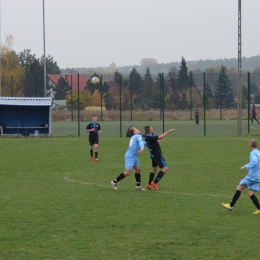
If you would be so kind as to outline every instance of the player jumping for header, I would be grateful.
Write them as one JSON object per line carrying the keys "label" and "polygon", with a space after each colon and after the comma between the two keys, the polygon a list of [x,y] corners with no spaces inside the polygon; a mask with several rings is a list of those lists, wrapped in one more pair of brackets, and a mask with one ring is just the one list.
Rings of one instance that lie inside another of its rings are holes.
{"label": "player jumping for header", "polygon": [[117,183],[122,180],[126,177],[130,175],[133,168],[134,168],[135,172],[136,184],[136,189],[139,190],[145,190],[141,185],[141,176],[140,171],[141,173],[140,164],[138,159],[138,155],[144,151],[144,143],[140,134],[140,132],[135,126],[131,127],[130,126],[129,133],[131,136],[128,149],[125,154],[125,171],[122,173],[115,179],[111,181],[111,184],[114,190],[117,190]]}
{"label": "player jumping for header", "polygon": [[[158,184],[160,180],[168,170],[167,164],[162,155],[162,151],[160,146],[159,143],[159,139],[162,139],[172,132],[176,130],[175,129],[171,129],[164,133],[158,136],[154,135],[152,126],[145,126],[145,136],[144,134],[146,144],[150,152],[150,156],[152,161],[152,169],[150,173],[148,185],[147,183],[147,189],[151,190],[153,185],[155,190],[159,191]],[[155,174],[157,171],[158,165],[161,170],[158,173],[156,178],[154,179]]]}

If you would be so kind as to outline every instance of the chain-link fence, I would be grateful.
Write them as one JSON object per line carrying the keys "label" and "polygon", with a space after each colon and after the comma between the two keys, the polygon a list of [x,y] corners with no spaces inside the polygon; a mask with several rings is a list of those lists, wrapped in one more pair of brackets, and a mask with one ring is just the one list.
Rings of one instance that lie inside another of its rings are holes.
{"label": "chain-link fence", "polygon": [[[186,123],[188,128],[197,126],[196,130],[187,131],[187,135],[192,135],[196,133],[200,135],[214,135],[237,134],[238,104],[238,75],[236,71],[222,66],[219,70],[213,69],[208,69],[204,71],[192,71],[181,74],[173,69],[166,73],[154,73],[147,68],[141,73],[134,68],[129,69],[129,73],[116,72],[99,74],[95,72],[81,75],[86,79],[84,83],[77,74],[62,75],[63,81],[59,80],[51,86],[49,78],[47,90],[53,87],[54,93],[65,91],[63,104],[53,108],[52,116],[53,126],[53,133],[63,134],[59,128],[59,122],[68,123],[71,129],[75,122],[89,122],[93,115],[97,115],[100,122],[117,122],[119,127],[118,135],[122,136],[126,128],[134,122],[153,121],[163,132],[169,123],[174,124]],[[241,77],[242,91],[242,123],[243,135],[249,132],[257,133],[259,123],[255,120],[251,122],[251,116],[252,104],[256,104],[256,111],[260,102],[260,71],[255,70],[254,73],[244,72]],[[33,96],[43,96],[43,80],[41,75],[26,76],[23,80],[24,88],[23,94]],[[2,93],[11,96],[21,95],[14,86],[19,85],[10,77],[2,79]],[[92,84],[91,77],[99,77],[99,83]],[[195,119],[196,114],[199,119],[196,126]],[[80,127],[76,123],[76,130]],[[65,129],[64,134],[69,134]],[[71,133],[75,134],[75,128]],[[258,119],[258,112],[256,118]]]}

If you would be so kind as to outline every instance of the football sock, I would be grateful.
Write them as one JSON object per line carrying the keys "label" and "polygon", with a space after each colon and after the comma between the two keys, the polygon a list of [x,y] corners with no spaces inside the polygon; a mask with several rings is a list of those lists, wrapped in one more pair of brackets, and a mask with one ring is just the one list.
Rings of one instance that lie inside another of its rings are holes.
{"label": "football sock", "polygon": [[93,149],[90,149],[90,156],[93,157]]}
{"label": "football sock", "polygon": [[241,192],[242,191],[237,190],[236,191],[230,204],[231,207],[233,207],[238,199],[239,199]]}
{"label": "football sock", "polygon": [[158,183],[162,177],[163,177],[164,173],[165,172],[162,171],[158,172],[157,176],[154,181],[154,183]]}
{"label": "football sock", "polygon": [[136,186],[140,186],[141,181],[141,177],[140,173],[135,173],[136,182]]}
{"label": "football sock", "polygon": [[153,180],[155,175],[155,173],[151,172],[150,172],[149,179],[149,183],[150,185]]}
{"label": "football sock", "polygon": [[260,205],[258,200],[256,196],[254,194],[250,197],[252,201],[258,210],[260,210]]}
{"label": "football sock", "polygon": [[95,152],[95,158],[98,158],[98,152]]}
{"label": "football sock", "polygon": [[120,181],[125,178],[125,177],[124,173],[122,173],[112,182],[116,183]]}

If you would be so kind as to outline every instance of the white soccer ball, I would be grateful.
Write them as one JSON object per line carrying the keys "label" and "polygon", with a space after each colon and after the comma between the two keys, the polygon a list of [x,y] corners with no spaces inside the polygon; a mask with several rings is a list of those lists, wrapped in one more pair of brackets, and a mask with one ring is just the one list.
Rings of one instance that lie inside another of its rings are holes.
{"label": "white soccer ball", "polygon": [[91,82],[93,84],[98,84],[100,81],[98,77],[92,77]]}

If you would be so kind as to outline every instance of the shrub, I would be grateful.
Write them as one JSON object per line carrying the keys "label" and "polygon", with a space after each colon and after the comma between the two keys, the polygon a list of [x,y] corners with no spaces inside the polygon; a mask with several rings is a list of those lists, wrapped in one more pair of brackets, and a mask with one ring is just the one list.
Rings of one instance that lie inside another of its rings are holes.
{"label": "shrub", "polygon": [[[158,110],[146,110],[148,111],[140,110],[132,110],[132,119],[135,121],[158,121],[162,119],[162,113]],[[190,110],[164,110],[164,120],[190,120]],[[71,121],[72,115],[71,111],[62,110],[52,111],[52,121]],[[120,120],[120,110],[102,110],[102,119],[106,121]],[[101,111],[86,111],[80,110],[80,121],[90,121],[95,114],[100,120],[101,115]],[[233,119],[237,119],[237,109],[222,109],[222,118],[223,120],[227,119],[231,120]],[[206,111],[206,120],[220,120],[220,109],[211,109]],[[131,110],[126,110],[122,112],[122,120],[126,121],[131,119]],[[246,109],[242,109],[242,118],[247,119],[248,113]],[[78,115],[78,111],[74,110],[73,113],[73,117],[75,121],[77,121]],[[203,108],[200,111],[200,119],[203,119],[204,115]],[[192,117],[194,120],[194,111],[192,111]]]}

